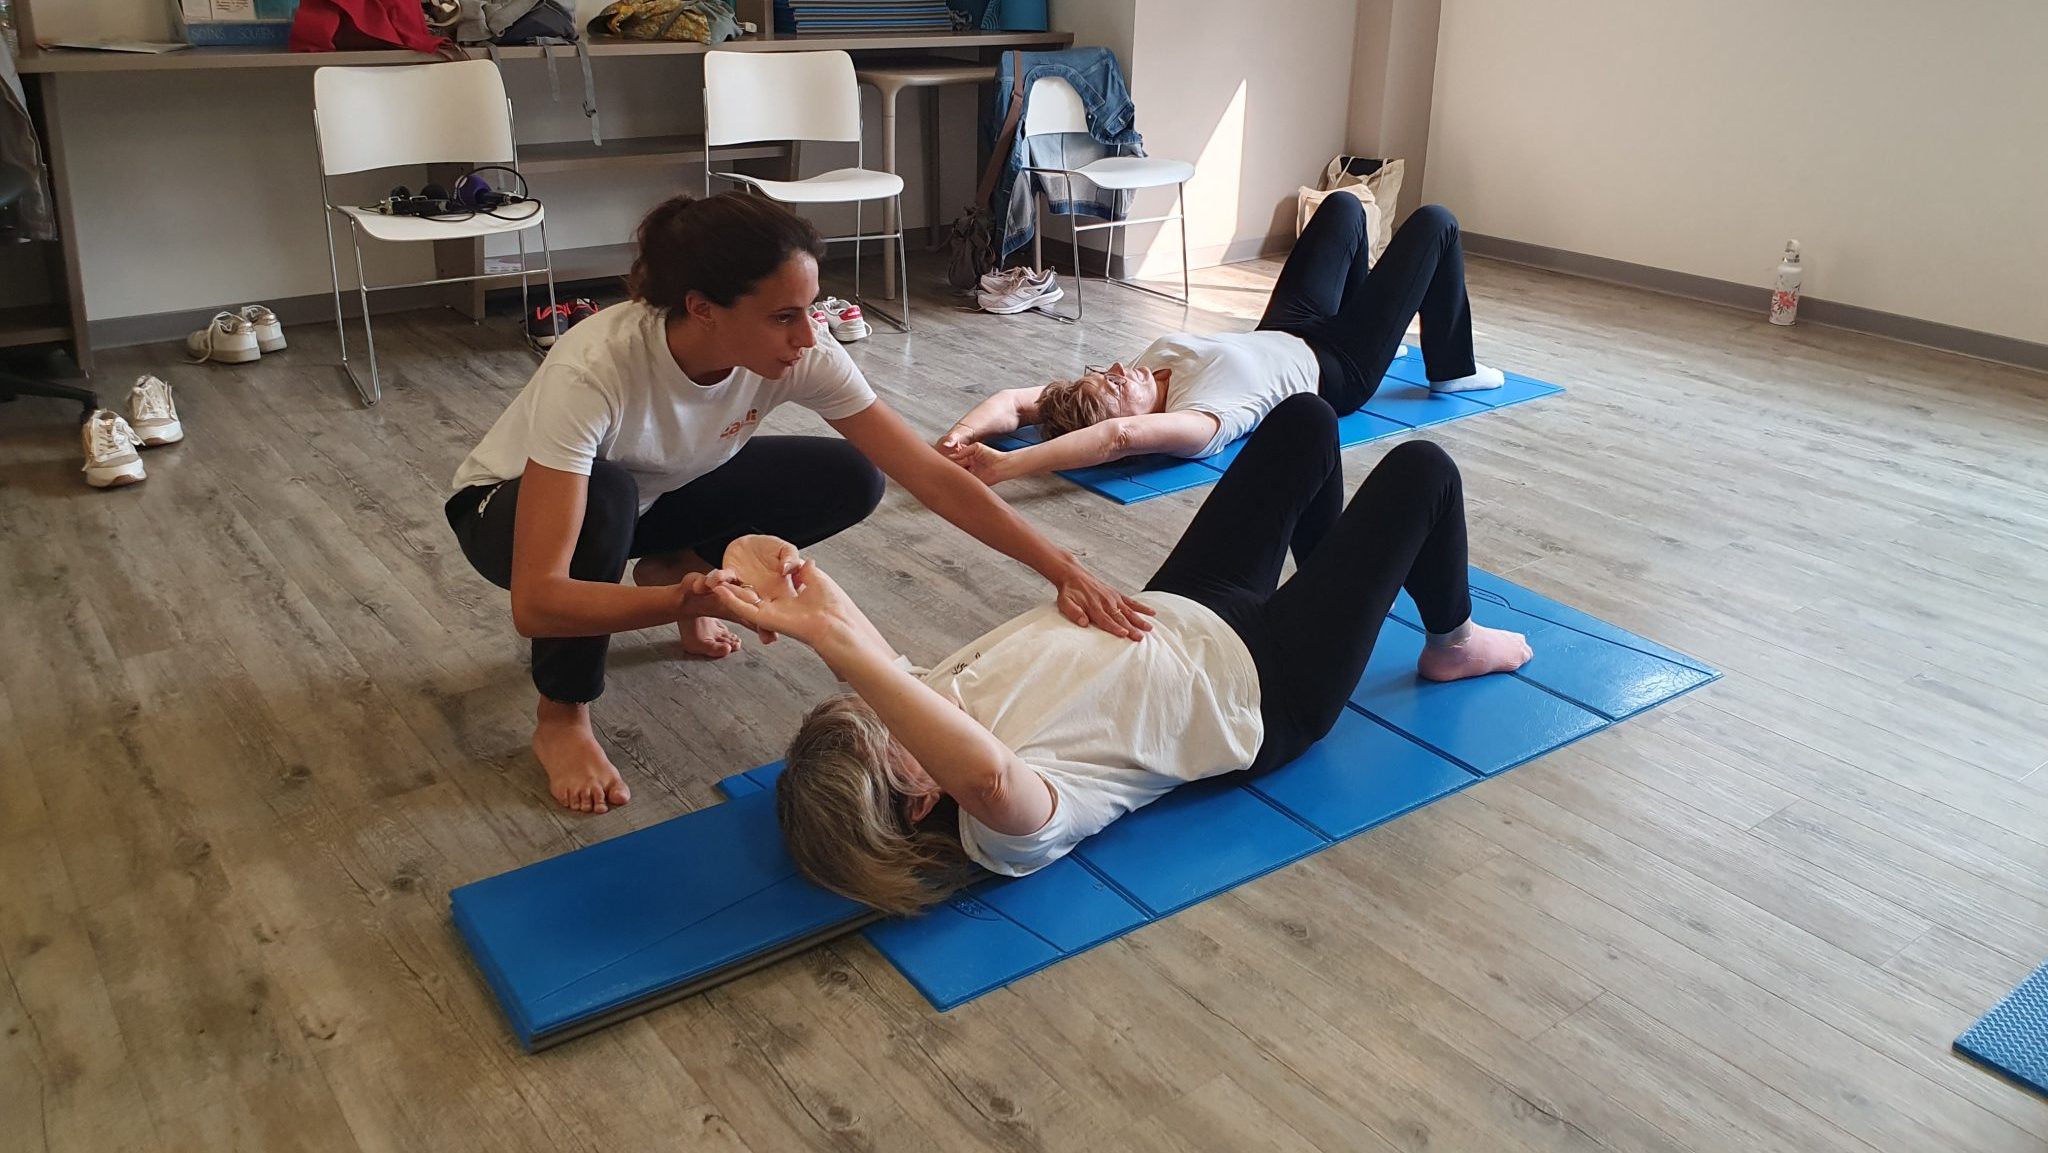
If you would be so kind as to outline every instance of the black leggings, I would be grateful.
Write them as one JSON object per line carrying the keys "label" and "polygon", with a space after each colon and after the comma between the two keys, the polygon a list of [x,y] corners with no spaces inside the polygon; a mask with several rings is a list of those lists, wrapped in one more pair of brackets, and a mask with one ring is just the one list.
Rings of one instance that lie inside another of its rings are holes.
{"label": "black leggings", "polygon": [[[1362,675],[1385,616],[1403,587],[1411,594],[1429,632],[1449,633],[1471,617],[1461,476],[1449,456],[1433,442],[1413,441],[1395,446],[1375,468],[1340,516],[1322,518],[1341,501],[1342,479],[1334,410],[1322,398],[1303,394],[1287,398],[1265,417],[1147,587],[1188,597],[1218,613],[1244,640],[1259,671],[1265,738],[1253,769],[1277,768],[1329,733]],[[1278,585],[1285,553],[1292,545],[1299,571],[1284,585]]]}
{"label": "black leggings", "polygon": [[[851,443],[828,437],[760,436],[751,439],[724,465],[657,499],[644,513],[639,512],[637,482],[622,466],[597,460],[590,475],[584,516],[568,574],[576,580],[619,583],[629,558],[693,550],[709,564],[719,565],[729,542],[756,532],[781,536],[802,547],[823,540],[866,518],[880,502],[886,484],[880,473]],[[481,575],[500,587],[510,588],[519,479],[492,486],[474,486],[455,493],[445,510],[465,556]],[[552,701],[586,703],[602,694],[609,635],[585,637],[545,637],[532,640],[532,676],[538,691]]]}
{"label": "black leggings", "polygon": [[1364,207],[1356,197],[1339,193],[1322,201],[1281,270],[1259,329],[1283,331],[1302,338],[1316,354],[1322,371],[1318,391],[1340,415],[1348,415],[1370,400],[1399,349],[1410,318],[1421,315],[1421,349],[1428,379],[1441,381],[1467,376],[1476,371],[1463,260],[1455,216],[1439,205],[1421,206],[1395,233],[1376,265],[1368,271],[1369,242]]}

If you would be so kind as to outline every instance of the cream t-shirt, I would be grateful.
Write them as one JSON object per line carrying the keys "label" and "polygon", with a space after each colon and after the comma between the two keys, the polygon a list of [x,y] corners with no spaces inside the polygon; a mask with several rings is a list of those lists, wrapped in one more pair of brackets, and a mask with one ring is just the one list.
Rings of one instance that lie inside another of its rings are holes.
{"label": "cream t-shirt", "polygon": [[1018,617],[966,646],[923,676],[926,683],[961,707],[1050,783],[1056,808],[1045,827],[1022,837],[998,833],[963,813],[959,833],[969,858],[997,873],[1021,877],[1049,864],[1124,814],[1150,803],[1180,784],[1246,768],[1252,763],[1264,737],[1258,676],[1250,652],[1235,632],[1210,609],[1180,595],[1152,592],[1141,598],[1156,611],[1153,630],[1138,643],[1066,620],[1051,604]]}

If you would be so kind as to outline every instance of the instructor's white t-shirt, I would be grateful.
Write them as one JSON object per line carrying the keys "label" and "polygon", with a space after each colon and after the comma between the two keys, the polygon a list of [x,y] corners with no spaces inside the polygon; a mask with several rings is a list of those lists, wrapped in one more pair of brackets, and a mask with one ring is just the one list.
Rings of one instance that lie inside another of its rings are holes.
{"label": "instructor's white t-shirt", "polygon": [[1196,456],[1209,457],[1254,428],[1265,415],[1290,395],[1317,392],[1321,370],[1313,349],[1299,337],[1275,330],[1207,335],[1174,333],[1154,341],[1134,362],[1137,367],[1172,370],[1166,385],[1166,412],[1197,410],[1217,418],[1219,431]]}
{"label": "instructor's white t-shirt", "polygon": [[864,411],[877,398],[856,365],[822,327],[816,344],[780,380],[768,380],[746,368],[734,368],[718,384],[700,385],[683,373],[667,346],[664,312],[637,300],[603,309],[560,336],[538,371],[456,471],[454,490],[520,477],[529,459],[547,467],[587,476],[599,458],[625,468],[637,480],[641,513],[657,499],[724,464],[751,438],[762,419],[782,403],[797,403],[832,421]]}
{"label": "instructor's white t-shirt", "polygon": [[1023,876],[1062,858],[1080,841],[1181,784],[1249,767],[1264,738],[1260,687],[1251,654],[1237,634],[1211,610],[1182,596],[1153,592],[1143,598],[1157,613],[1152,631],[1138,643],[1068,621],[1051,605],[1019,616],[961,649],[924,676],[925,682],[967,712],[1049,782],[1056,800],[1053,816],[1038,832],[1019,836],[996,832],[962,812],[959,821],[960,838],[969,857],[994,873]]}

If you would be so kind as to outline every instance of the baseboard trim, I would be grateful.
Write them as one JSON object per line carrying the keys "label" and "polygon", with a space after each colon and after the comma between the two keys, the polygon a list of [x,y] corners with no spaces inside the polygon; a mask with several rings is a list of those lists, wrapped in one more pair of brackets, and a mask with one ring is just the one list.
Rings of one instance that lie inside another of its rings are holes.
{"label": "baseboard trim", "polygon": [[[1745,310],[1760,316],[1768,311],[1770,289],[1469,232],[1460,232],[1465,251],[1473,255]],[[1800,301],[1800,321],[1858,332],[2035,371],[2048,372],[2048,345],[1809,296]]]}

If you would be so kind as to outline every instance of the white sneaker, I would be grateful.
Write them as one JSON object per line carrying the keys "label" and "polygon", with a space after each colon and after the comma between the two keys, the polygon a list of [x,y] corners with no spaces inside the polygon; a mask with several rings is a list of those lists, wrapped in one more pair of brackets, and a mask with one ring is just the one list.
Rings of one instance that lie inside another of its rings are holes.
{"label": "white sneaker", "polygon": [[1000,293],[983,292],[977,295],[977,301],[983,311],[998,314],[1014,314],[1052,304],[1063,298],[1063,290],[1057,283],[1056,274],[1047,269],[1041,276],[1028,276],[1019,279],[1015,287]]}
{"label": "white sneaker", "polygon": [[198,362],[212,361],[235,364],[253,362],[259,359],[261,354],[257,336],[250,323],[234,312],[223,311],[216,314],[206,327],[196,331],[188,337],[188,353]]}
{"label": "white sneaker", "polygon": [[1055,275],[1051,269],[1040,270],[1019,266],[995,271],[983,276],[980,281],[980,292],[995,295],[1006,294],[1026,285],[1042,289],[1044,285],[1050,283]]}
{"label": "white sneaker", "polygon": [[142,445],[154,447],[175,443],[183,439],[182,427],[177,415],[170,385],[161,379],[146,374],[137,378],[129,397],[129,420]]}
{"label": "white sneaker", "polygon": [[238,315],[253,328],[260,352],[268,354],[283,351],[287,346],[280,322],[273,312],[266,306],[258,304],[249,304],[238,310]]}
{"label": "white sneaker", "polygon": [[827,297],[813,305],[813,318],[822,319],[835,339],[842,343],[848,343],[866,338],[871,335],[872,329],[858,305],[835,297]]}
{"label": "white sneaker", "polygon": [[1013,287],[1023,278],[1031,274],[1032,270],[1024,267],[1012,267],[994,270],[979,277],[978,292],[1001,293]]}
{"label": "white sneaker", "polygon": [[135,449],[144,442],[120,415],[110,410],[97,409],[81,428],[84,459],[83,471],[89,487],[104,488],[134,484],[147,478],[144,465]]}

